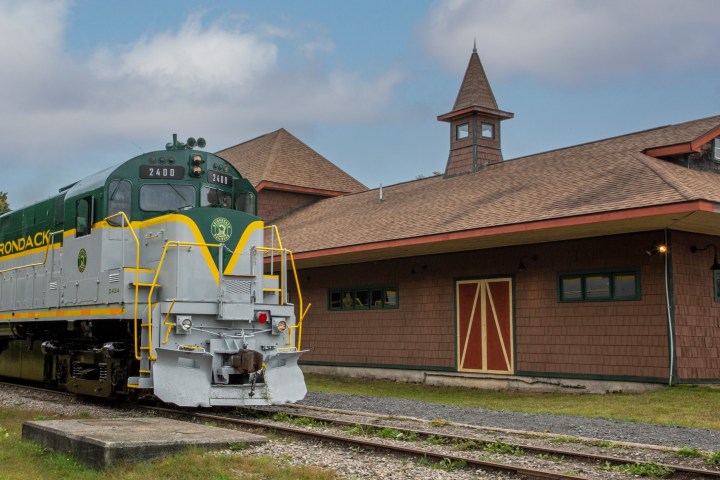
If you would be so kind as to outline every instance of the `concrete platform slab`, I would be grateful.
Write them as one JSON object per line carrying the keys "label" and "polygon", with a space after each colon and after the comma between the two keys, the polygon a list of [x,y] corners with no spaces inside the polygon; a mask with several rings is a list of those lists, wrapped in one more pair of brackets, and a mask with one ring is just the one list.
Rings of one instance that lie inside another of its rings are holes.
{"label": "concrete platform slab", "polygon": [[241,443],[255,445],[267,442],[266,437],[239,431],[161,418],[119,418],[117,419],[93,419],[30,421],[24,423],[22,434],[24,439],[36,442],[47,448],[73,455],[79,462],[96,469],[102,469],[121,461],[133,462],[146,460],[175,453],[189,446],[197,446],[210,449],[221,449],[233,444]]}

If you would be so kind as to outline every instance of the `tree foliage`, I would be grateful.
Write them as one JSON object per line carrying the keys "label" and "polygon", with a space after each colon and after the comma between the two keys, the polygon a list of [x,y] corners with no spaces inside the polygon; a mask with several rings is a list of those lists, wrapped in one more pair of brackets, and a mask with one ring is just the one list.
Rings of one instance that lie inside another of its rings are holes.
{"label": "tree foliage", "polygon": [[7,193],[5,192],[0,192],[0,213],[4,212],[9,209],[9,205],[7,201]]}

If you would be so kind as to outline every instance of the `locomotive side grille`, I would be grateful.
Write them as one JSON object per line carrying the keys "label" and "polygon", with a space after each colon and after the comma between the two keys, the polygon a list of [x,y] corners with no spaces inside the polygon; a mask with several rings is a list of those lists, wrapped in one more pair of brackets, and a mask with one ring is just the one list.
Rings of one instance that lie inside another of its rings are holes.
{"label": "locomotive side grille", "polygon": [[58,283],[56,282],[50,282],[49,285],[49,290],[57,290],[58,288]]}
{"label": "locomotive side grille", "polygon": [[120,278],[120,274],[118,273],[110,273],[108,276],[108,283],[114,283],[119,282]]}
{"label": "locomotive side grille", "polygon": [[242,280],[233,280],[231,279],[226,281],[226,292],[233,294],[250,294],[252,290],[252,281]]}

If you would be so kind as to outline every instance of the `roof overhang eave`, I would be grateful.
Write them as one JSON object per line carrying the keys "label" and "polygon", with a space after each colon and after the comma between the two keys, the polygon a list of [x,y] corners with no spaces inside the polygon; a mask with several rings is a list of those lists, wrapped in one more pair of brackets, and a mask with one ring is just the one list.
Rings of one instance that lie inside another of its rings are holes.
{"label": "roof overhang eave", "polygon": [[644,150],[643,153],[656,158],[668,156],[688,154],[691,153],[697,153],[701,151],[702,146],[720,135],[720,125],[713,128],[702,135],[691,141],[675,144],[655,147]]}
{"label": "roof overhang eave", "polygon": [[476,112],[482,113],[496,117],[502,120],[513,118],[514,114],[510,112],[506,112],[501,110],[478,106],[472,106],[460,109],[437,116],[437,121],[446,121],[448,122],[460,117]]}
{"label": "roof overhang eave", "polygon": [[269,181],[262,181],[255,187],[257,191],[265,189],[307,194],[328,197],[333,197],[345,195],[350,192],[322,189],[286,184]]}
{"label": "roof overhang eave", "polygon": [[552,242],[594,237],[667,229],[714,235],[720,235],[720,204],[703,200],[617,211],[543,220],[538,221],[422,236],[293,253],[298,268],[305,268],[356,263],[406,257],[520,245]]}

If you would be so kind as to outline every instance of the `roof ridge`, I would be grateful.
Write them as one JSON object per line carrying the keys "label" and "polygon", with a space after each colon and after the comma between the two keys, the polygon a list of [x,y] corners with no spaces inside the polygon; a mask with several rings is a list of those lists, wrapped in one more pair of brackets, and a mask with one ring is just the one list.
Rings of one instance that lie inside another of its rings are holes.
{"label": "roof ridge", "polygon": [[280,128],[274,132],[272,132],[274,136],[270,150],[268,154],[268,160],[265,164],[265,168],[263,171],[263,177],[266,177],[268,171],[272,171],[275,167],[274,165],[276,161],[276,153],[279,147],[280,141],[280,136],[283,132],[288,133],[284,128]]}
{"label": "roof ridge", "polygon": [[656,162],[668,162],[638,152],[630,155],[637,159],[646,167],[659,177],[662,181],[675,190],[686,200],[690,200],[699,196],[693,190],[688,187],[670,171],[658,168],[660,164]]}

